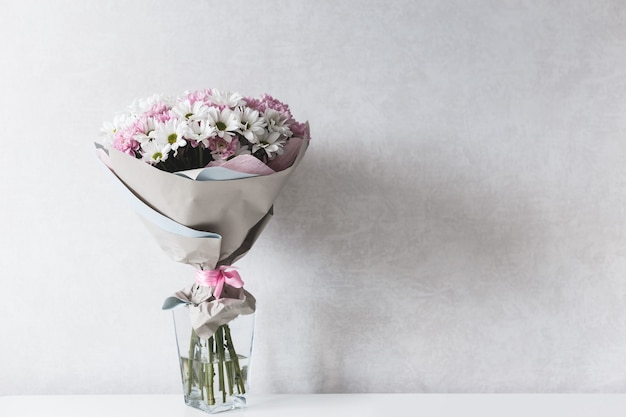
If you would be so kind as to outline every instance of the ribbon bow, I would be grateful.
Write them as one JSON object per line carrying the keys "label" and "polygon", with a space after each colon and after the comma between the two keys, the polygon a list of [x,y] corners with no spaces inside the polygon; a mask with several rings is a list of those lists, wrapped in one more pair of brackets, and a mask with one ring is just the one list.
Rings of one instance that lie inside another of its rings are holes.
{"label": "ribbon bow", "polygon": [[244,284],[239,274],[233,266],[221,266],[217,269],[213,270],[203,270],[197,269],[195,279],[196,283],[201,286],[215,287],[213,294],[217,300],[220,298],[224,284],[225,283],[235,288],[242,288]]}

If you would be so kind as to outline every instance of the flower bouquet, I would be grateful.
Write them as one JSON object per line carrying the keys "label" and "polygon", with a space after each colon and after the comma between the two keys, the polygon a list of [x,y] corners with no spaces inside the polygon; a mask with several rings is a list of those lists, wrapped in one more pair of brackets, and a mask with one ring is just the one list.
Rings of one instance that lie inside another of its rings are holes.
{"label": "flower bouquet", "polygon": [[[248,252],[270,219],[275,199],[306,151],[310,137],[308,124],[296,122],[288,106],[268,95],[259,98],[245,97],[237,93],[206,89],[171,98],[158,95],[133,102],[126,113],[119,114],[102,128],[102,143],[96,143],[98,155],[109,169],[123,193],[164,252],[176,261],[191,265],[195,270],[195,281],[165,300],[163,307],[174,311],[185,403],[211,413],[245,406],[249,360],[256,300],[243,286],[243,281],[233,264]],[[236,329],[241,323],[248,334],[239,336]]]}

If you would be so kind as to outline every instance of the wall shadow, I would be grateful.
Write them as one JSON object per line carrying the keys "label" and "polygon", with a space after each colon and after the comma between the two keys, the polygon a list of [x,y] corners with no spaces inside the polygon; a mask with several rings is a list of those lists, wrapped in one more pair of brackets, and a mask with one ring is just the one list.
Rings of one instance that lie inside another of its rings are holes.
{"label": "wall shadow", "polygon": [[[289,258],[297,259],[297,276],[311,283],[298,285],[315,293],[309,297],[303,294],[297,309],[316,318],[307,322],[311,341],[332,339],[333,349],[316,349],[308,370],[317,377],[313,385],[316,392],[428,391],[428,385],[416,377],[420,364],[409,359],[415,352],[433,356],[427,342],[415,344],[420,334],[431,336],[441,326],[455,319],[462,323],[467,310],[512,291],[525,292],[523,272],[528,247],[541,241],[545,232],[535,217],[532,202],[520,187],[510,187],[516,178],[493,178],[459,150],[443,143],[418,146],[413,151],[399,152],[395,161],[381,162],[361,148],[342,148],[330,155],[312,144],[302,163],[279,197],[276,211],[281,221],[274,221],[264,238],[274,240],[288,235],[289,246],[282,248]],[[359,361],[376,356],[376,351],[394,358],[393,366],[399,374],[397,385],[376,388],[373,384],[380,364],[364,364]]]}

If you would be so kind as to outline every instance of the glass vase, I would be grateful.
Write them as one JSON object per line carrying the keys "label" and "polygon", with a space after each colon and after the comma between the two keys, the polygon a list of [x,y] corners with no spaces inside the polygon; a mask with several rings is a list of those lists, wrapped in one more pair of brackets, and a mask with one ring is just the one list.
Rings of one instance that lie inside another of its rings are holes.
{"label": "glass vase", "polygon": [[198,337],[191,325],[188,305],[172,309],[179,358],[184,399],[187,405],[211,414],[246,407],[248,388],[248,380],[253,340],[255,314],[241,315],[228,323],[219,327],[213,335],[207,338]]}

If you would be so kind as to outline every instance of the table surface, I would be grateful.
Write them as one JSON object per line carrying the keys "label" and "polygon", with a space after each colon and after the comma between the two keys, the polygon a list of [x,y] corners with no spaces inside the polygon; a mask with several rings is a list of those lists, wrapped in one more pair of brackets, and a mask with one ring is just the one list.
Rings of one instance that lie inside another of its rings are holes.
{"label": "table surface", "polygon": [[[250,396],[248,408],[218,414],[222,416],[244,417],[283,417],[384,416],[388,417],[421,416],[496,416],[500,417],[533,416],[601,417],[626,415],[626,395],[620,394],[312,394],[308,395],[268,395]],[[70,395],[64,396],[0,396],[0,417],[31,417],[54,416],[74,417],[83,416],[98,417],[102,416],[199,417],[206,414],[185,405],[181,395]]]}

